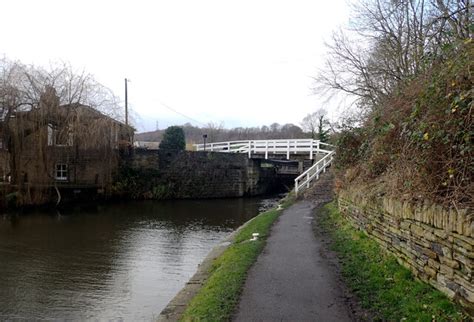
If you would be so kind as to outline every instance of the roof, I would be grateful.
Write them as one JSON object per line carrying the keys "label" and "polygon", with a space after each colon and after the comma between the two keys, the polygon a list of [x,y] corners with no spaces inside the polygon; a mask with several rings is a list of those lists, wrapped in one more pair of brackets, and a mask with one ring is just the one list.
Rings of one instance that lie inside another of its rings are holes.
{"label": "roof", "polygon": [[[68,109],[72,110],[73,109],[77,111],[83,111],[88,114],[92,115],[96,118],[106,118],[117,124],[124,127],[128,127],[131,130],[135,131],[134,127],[126,124],[110,116],[105,114],[90,106],[78,103],[74,103],[70,104],[64,104],[59,106],[59,109],[63,109],[65,112]],[[13,114],[16,116],[26,116],[32,113],[36,113],[40,112],[41,108],[31,109],[33,110],[23,111],[18,111]]]}

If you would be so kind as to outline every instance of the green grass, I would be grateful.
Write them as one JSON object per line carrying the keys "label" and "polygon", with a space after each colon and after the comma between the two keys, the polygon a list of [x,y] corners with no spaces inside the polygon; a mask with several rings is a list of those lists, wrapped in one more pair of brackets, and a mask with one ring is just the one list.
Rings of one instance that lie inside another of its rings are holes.
{"label": "green grass", "polygon": [[334,202],[325,206],[321,222],[324,229],[328,231],[332,238],[332,247],[338,254],[342,263],[342,274],[347,284],[358,297],[363,307],[370,310],[374,315],[374,320],[403,321],[459,321],[468,320],[459,307],[452,302],[442,293],[431,286],[414,278],[410,271],[397,263],[395,257],[384,252],[374,240],[368,238],[365,234],[353,228],[340,214]]}
{"label": "green grass", "polygon": [[[255,261],[265,245],[265,241],[272,225],[279,215],[281,211],[275,210],[271,210],[257,216],[252,220],[235,236],[233,244],[220,256],[215,260],[210,270],[210,276],[196,296],[190,302],[181,320],[184,321],[224,321],[229,320],[239,300],[240,295],[248,270]],[[292,203],[292,196],[286,198],[283,204],[283,209]],[[248,241],[252,237],[252,233],[260,233],[258,241]]]}

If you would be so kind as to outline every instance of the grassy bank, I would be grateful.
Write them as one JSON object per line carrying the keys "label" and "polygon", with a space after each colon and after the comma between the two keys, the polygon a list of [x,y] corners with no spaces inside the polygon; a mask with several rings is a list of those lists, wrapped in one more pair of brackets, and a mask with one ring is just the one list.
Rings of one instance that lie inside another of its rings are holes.
{"label": "grassy bank", "polygon": [[[247,272],[262,250],[271,227],[280,214],[281,210],[271,210],[257,216],[253,219],[237,233],[231,246],[219,257],[214,262],[210,270],[210,275],[206,282],[198,293],[189,304],[182,318],[182,321],[197,321],[201,320],[210,321],[218,321],[229,320],[238,302],[241,290],[244,283]],[[292,197],[287,197],[283,204],[283,209],[292,203]],[[257,241],[249,241],[252,237],[252,233],[259,233],[260,235]]]}
{"label": "grassy bank", "polygon": [[334,202],[325,206],[321,219],[322,226],[331,235],[333,248],[338,254],[342,263],[342,273],[347,284],[359,298],[363,307],[373,312],[375,320],[404,321],[461,321],[468,318],[463,315],[461,309],[451,302],[444,294],[427,284],[415,279],[409,270],[399,265],[394,257],[382,251],[376,242],[370,239],[362,232],[355,230],[340,214]]}

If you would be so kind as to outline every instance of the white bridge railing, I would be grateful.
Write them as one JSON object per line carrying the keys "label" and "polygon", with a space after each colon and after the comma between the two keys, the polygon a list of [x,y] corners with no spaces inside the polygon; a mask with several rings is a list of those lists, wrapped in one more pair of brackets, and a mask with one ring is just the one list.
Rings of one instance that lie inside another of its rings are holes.
{"label": "white bridge railing", "polygon": [[320,153],[327,154],[331,152],[332,145],[321,142],[319,140],[307,139],[279,139],[277,140],[251,140],[239,141],[217,142],[202,144],[195,144],[196,151],[205,151],[231,153],[248,153],[249,158],[254,154],[264,154],[266,159],[268,159],[269,154],[276,155],[286,155],[288,160],[292,154],[304,155],[305,154],[309,155],[309,159],[313,159],[315,153]]}
{"label": "white bridge railing", "polygon": [[318,179],[321,172],[325,172],[327,167],[330,166],[334,158],[335,152],[333,151],[328,151],[330,152],[305,171],[295,179],[295,193],[297,197],[299,192],[306,188],[309,188],[311,180]]}

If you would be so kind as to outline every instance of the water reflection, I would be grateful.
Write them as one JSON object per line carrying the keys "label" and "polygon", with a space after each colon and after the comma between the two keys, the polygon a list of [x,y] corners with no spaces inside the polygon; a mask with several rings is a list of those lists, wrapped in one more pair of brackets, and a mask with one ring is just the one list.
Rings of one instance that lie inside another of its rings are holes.
{"label": "water reflection", "polygon": [[261,199],[226,199],[222,200],[200,200],[153,202],[130,202],[102,206],[86,210],[75,210],[68,213],[54,214],[37,213],[24,216],[0,216],[0,319],[10,318],[29,319],[102,319],[149,320],[155,317],[192,275],[209,250],[236,228],[256,214],[261,203]]}

